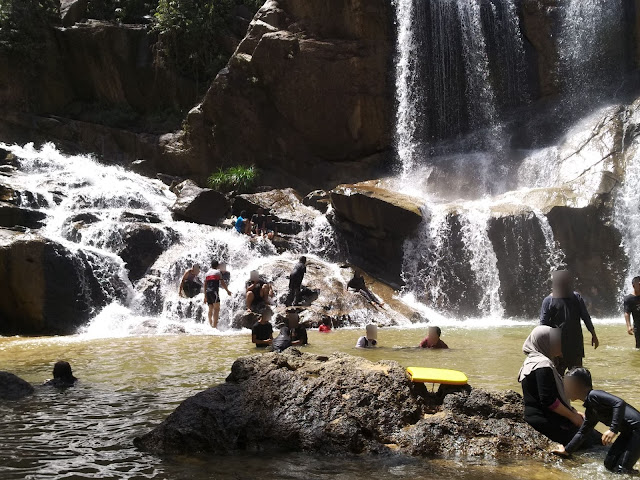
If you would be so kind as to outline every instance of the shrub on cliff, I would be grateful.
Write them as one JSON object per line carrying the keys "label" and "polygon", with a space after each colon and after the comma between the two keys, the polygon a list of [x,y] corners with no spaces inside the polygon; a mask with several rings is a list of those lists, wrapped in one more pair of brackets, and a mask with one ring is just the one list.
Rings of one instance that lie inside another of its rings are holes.
{"label": "shrub on cliff", "polygon": [[244,5],[254,12],[264,3],[258,0],[159,0],[155,14],[154,31],[158,33],[157,51],[161,60],[182,74],[197,80],[208,81],[212,79],[228,60],[228,53],[224,49],[224,37],[228,35],[235,8],[239,5]]}
{"label": "shrub on cliff", "polygon": [[88,0],[87,13],[88,18],[112,21],[118,21],[124,23],[137,23],[144,17],[152,14],[158,4],[158,0]]}
{"label": "shrub on cliff", "polygon": [[226,169],[222,169],[210,176],[208,180],[208,184],[211,189],[221,192],[229,192],[233,191],[237,193],[246,193],[256,186],[259,176],[259,170],[253,166],[248,167],[242,166],[235,166]]}
{"label": "shrub on cliff", "polygon": [[26,65],[32,66],[36,63],[42,61],[41,54],[45,45],[46,31],[50,26],[60,22],[59,2],[55,0],[0,0],[0,49],[16,55],[16,58],[21,58]]}

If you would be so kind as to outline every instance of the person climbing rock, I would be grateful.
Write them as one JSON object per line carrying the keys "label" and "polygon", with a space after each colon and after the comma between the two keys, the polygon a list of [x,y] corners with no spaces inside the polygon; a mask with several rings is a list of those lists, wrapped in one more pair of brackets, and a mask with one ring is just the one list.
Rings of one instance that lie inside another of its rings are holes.
{"label": "person climbing rock", "polygon": [[204,288],[205,286],[205,297],[204,301],[208,306],[208,321],[212,328],[216,329],[218,324],[220,307],[220,298],[219,287],[222,286],[224,288],[228,295],[231,295],[226,283],[222,278],[222,274],[218,268],[220,263],[216,260],[211,261],[211,267],[205,277]]}
{"label": "person climbing rock", "polygon": [[540,324],[562,329],[562,356],[558,361],[558,370],[561,375],[569,368],[582,366],[584,355],[584,343],[581,324],[582,320],[592,336],[591,343],[596,350],[599,345],[599,340],[583,299],[577,292],[573,291],[573,280],[569,272],[565,270],[554,271],[552,278],[552,294],[544,299],[541,309],[540,318]]}
{"label": "person climbing rock", "polygon": [[[633,293],[626,296],[623,303],[625,320],[628,334],[635,336],[635,348],[640,348],[640,276],[636,276],[632,280]],[[633,318],[633,327],[631,323],[631,318]]]}
{"label": "person climbing rock", "polygon": [[586,368],[576,368],[571,370],[565,375],[564,382],[567,394],[571,400],[580,400],[584,402],[585,412],[585,418],[579,430],[568,445],[564,446],[560,445],[552,452],[562,456],[569,456],[584,444],[599,422],[609,426],[608,430],[601,437],[602,444],[611,447],[604,461],[604,465],[607,470],[620,474],[638,474],[634,467],[640,457],[640,412],[620,398],[601,390],[593,390],[591,373]]}
{"label": "person climbing rock", "polygon": [[77,378],[73,375],[71,366],[68,362],[64,361],[59,361],[54,364],[53,371],[53,378],[45,382],[43,386],[50,386],[58,388],[66,388],[72,386],[77,382]]}
{"label": "person climbing rock", "polygon": [[364,277],[359,269],[355,269],[352,277],[347,284],[347,290],[353,290],[361,295],[369,302],[373,305],[379,307],[384,307],[384,303],[367,287]]}
{"label": "person climbing rock", "polygon": [[426,338],[420,343],[420,348],[437,349],[447,349],[449,348],[447,344],[441,340],[441,328],[436,326],[428,327],[428,334]]}
{"label": "person climbing rock", "polygon": [[252,341],[256,346],[258,348],[265,348],[271,345],[273,341],[273,328],[270,322],[274,312],[267,306],[261,313],[259,321],[254,324],[252,328]]}
{"label": "person climbing rock", "polygon": [[183,295],[188,298],[192,298],[198,295],[202,290],[202,284],[199,278],[200,268],[198,264],[193,264],[190,269],[185,272],[182,278],[179,289],[179,295]]}
{"label": "person climbing rock", "polygon": [[306,271],[306,266],[307,260],[305,256],[302,256],[294,267],[289,277],[289,289],[287,298],[285,304],[286,306],[297,305],[301,299],[301,290],[302,284]]}
{"label": "person climbing rock", "polygon": [[356,343],[355,348],[371,348],[377,346],[377,325],[369,324],[365,327],[366,335],[359,338]]}

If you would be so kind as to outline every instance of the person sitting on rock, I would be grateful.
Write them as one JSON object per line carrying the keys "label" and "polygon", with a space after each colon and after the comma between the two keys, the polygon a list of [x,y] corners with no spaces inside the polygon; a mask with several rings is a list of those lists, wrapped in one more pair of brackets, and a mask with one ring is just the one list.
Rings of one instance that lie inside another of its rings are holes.
{"label": "person sitting on rock", "polygon": [[355,268],[352,279],[347,283],[347,290],[352,290],[356,292],[361,294],[364,298],[374,306],[383,307],[384,303],[380,301],[376,295],[366,286],[365,280],[360,270]]}
{"label": "person sitting on rock", "polygon": [[202,288],[202,284],[199,278],[200,268],[198,264],[193,264],[190,269],[185,272],[182,278],[179,289],[179,296],[185,296],[188,298],[193,298],[201,292]]}
{"label": "person sitting on rock", "polygon": [[228,286],[230,283],[231,277],[231,273],[227,270],[227,266],[226,263],[221,263],[219,265],[219,269],[221,274],[221,278]]}
{"label": "person sitting on rock", "polygon": [[264,234],[269,240],[273,240],[277,234],[277,227],[275,223],[275,219],[273,215],[268,215],[266,219],[265,226]]}
{"label": "person sitting on rock", "polygon": [[247,213],[244,209],[237,218],[235,225],[235,228],[237,232],[241,234],[245,234],[247,233],[247,229],[250,229],[250,223],[247,218]]}
{"label": "person sitting on rock", "polygon": [[256,346],[258,348],[265,348],[273,343],[273,329],[270,322],[274,312],[267,306],[261,313],[259,321],[254,324],[252,328],[252,341]]}
{"label": "person sitting on rock", "polygon": [[50,386],[58,388],[66,388],[72,386],[76,383],[77,379],[73,374],[71,367],[69,363],[65,361],[59,361],[55,363],[53,370],[53,378],[45,382],[44,386]]}
{"label": "person sitting on rock", "polygon": [[319,327],[319,332],[323,333],[327,333],[331,332],[331,319],[329,316],[325,316],[322,321],[322,322]]}
{"label": "person sitting on rock", "polygon": [[285,304],[288,307],[292,305],[298,305],[301,300],[301,292],[302,284],[306,271],[306,264],[307,260],[305,256],[302,255],[289,276],[289,289]]}
{"label": "person sitting on rock", "polygon": [[441,340],[441,328],[436,326],[428,327],[428,334],[426,338],[420,343],[420,348],[437,349],[447,349],[449,348],[447,344]]}
{"label": "person sitting on rock", "polygon": [[377,325],[372,324],[368,324],[366,327],[366,335],[359,338],[355,346],[357,348],[371,348],[377,346]]}
{"label": "person sitting on rock", "polygon": [[264,208],[258,208],[256,214],[252,215],[251,222],[252,233],[256,235],[263,235],[265,230],[266,218],[264,214]]}
{"label": "person sitting on rock", "polygon": [[272,298],[274,295],[273,289],[270,283],[260,277],[259,273],[255,270],[250,272],[250,278],[246,283],[246,307],[248,311],[252,311],[255,308],[262,302],[268,304],[272,303]]}

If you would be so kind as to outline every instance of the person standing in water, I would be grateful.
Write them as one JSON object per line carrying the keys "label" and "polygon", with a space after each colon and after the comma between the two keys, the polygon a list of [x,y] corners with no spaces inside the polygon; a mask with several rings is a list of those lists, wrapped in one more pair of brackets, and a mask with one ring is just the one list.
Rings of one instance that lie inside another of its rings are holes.
{"label": "person standing in water", "polygon": [[355,348],[371,348],[377,346],[377,325],[372,324],[368,324],[366,327],[366,335],[359,338],[356,343]]}
{"label": "person standing in water", "polygon": [[582,320],[592,336],[591,344],[596,350],[599,345],[599,340],[583,299],[577,292],[573,291],[573,281],[569,272],[565,270],[554,271],[552,278],[552,295],[545,298],[542,304],[539,324],[562,329],[562,356],[558,361],[558,371],[562,376],[567,369],[582,366],[585,354],[584,349],[584,342],[581,324]]}
{"label": "person standing in water", "polygon": [[226,283],[222,278],[222,274],[218,268],[220,263],[216,260],[211,261],[211,268],[206,274],[204,286],[205,290],[205,296],[204,303],[208,304],[208,321],[212,328],[217,329],[220,307],[220,298],[219,287],[222,286],[224,288],[228,295],[231,295]]}
{"label": "person standing in water", "polygon": [[[640,276],[636,276],[632,280],[633,293],[624,297],[624,314],[628,335],[635,335],[635,347],[640,349]],[[633,327],[631,323],[631,317],[633,317]]]}
{"label": "person standing in water", "polygon": [[198,264],[193,264],[192,267],[185,272],[182,278],[179,289],[179,296],[185,296],[188,298],[193,298],[201,292],[202,288],[202,284],[199,278],[200,268]]}
{"label": "person standing in water", "polygon": [[449,348],[447,344],[441,340],[441,331],[440,327],[435,326],[428,328],[428,334],[426,338],[420,343],[420,348],[437,349],[447,349]]}
{"label": "person standing in water", "polygon": [[286,306],[297,305],[300,301],[300,294],[303,280],[306,273],[306,264],[307,260],[305,256],[301,256],[294,268],[289,277],[289,289],[285,304]]}
{"label": "person standing in water", "polygon": [[610,427],[601,437],[602,444],[611,447],[604,461],[604,465],[606,469],[618,474],[638,474],[634,467],[640,457],[640,412],[620,398],[604,391],[593,389],[591,373],[585,368],[577,368],[570,371],[565,375],[564,382],[567,394],[573,400],[580,400],[584,402],[585,412],[585,419],[580,429],[568,445],[556,448],[553,452],[558,455],[567,457],[577,450],[594,430],[599,421]]}
{"label": "person standing in water", "polygon": [[259,321],[254,324],[252,328],[252,341],[256,346],[256,348],[265,348],[271,345],[273,340],[273,328],[270,322],[274,312],[267,306],[261,313]]}

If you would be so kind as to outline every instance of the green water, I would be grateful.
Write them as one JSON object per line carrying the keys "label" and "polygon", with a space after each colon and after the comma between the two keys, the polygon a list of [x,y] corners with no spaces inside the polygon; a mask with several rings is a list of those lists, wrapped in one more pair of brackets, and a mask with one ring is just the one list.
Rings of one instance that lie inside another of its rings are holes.
{"label": "green water", "polygon": [[[567,461],[554,460],[547,463],[523,460],[488,462],[484,460],[434,460],[397,457],[379,459],[294,454],[269,457],[246,455],[219,458],[158,458],[138,452],[132,446],[132,439],[156,425],[186,397],[225,380],[234,358],[257,352],[250,344],[248,335],[184,335],[94,339],[75,337],[47,338],[0,338],[0,370],[10,371],[35,384],[49,378],[53,361],[60,359],[69,360],[81,382],[64,393],[40,388],[34,396],[23,401],[0,403],[0,479],[48,478],[149,478],[232,479],[269,478],[307,479],[359,479],[440,478],[474,479],[543,478],[610,478],[601,465],[603,450]],[[406,366],[416,365],[458,369],[466,372],[473,386],[495,389],[519,389],[516,377],[523,358],[520,348],[532,326],[515,326],[486,329],[445,329],[443,338],[452,348],[447,351],[428,351],[415,349],[423,334],[423,329],[385,329],[379,331],[380,349],[358,350],[352,348],[361,331],[345,330],[324,334],[310,332],[310,345],[304,350],[313,353],[346,352],[373,360],[392,359]],[[623,325],[597,325],[602,345],[596,352],[588,348],[586,364],[592,371],[597,387],[619,395],[632,404],[640,406],[640,353],[633,349],[633,338],[627,335]]]}

